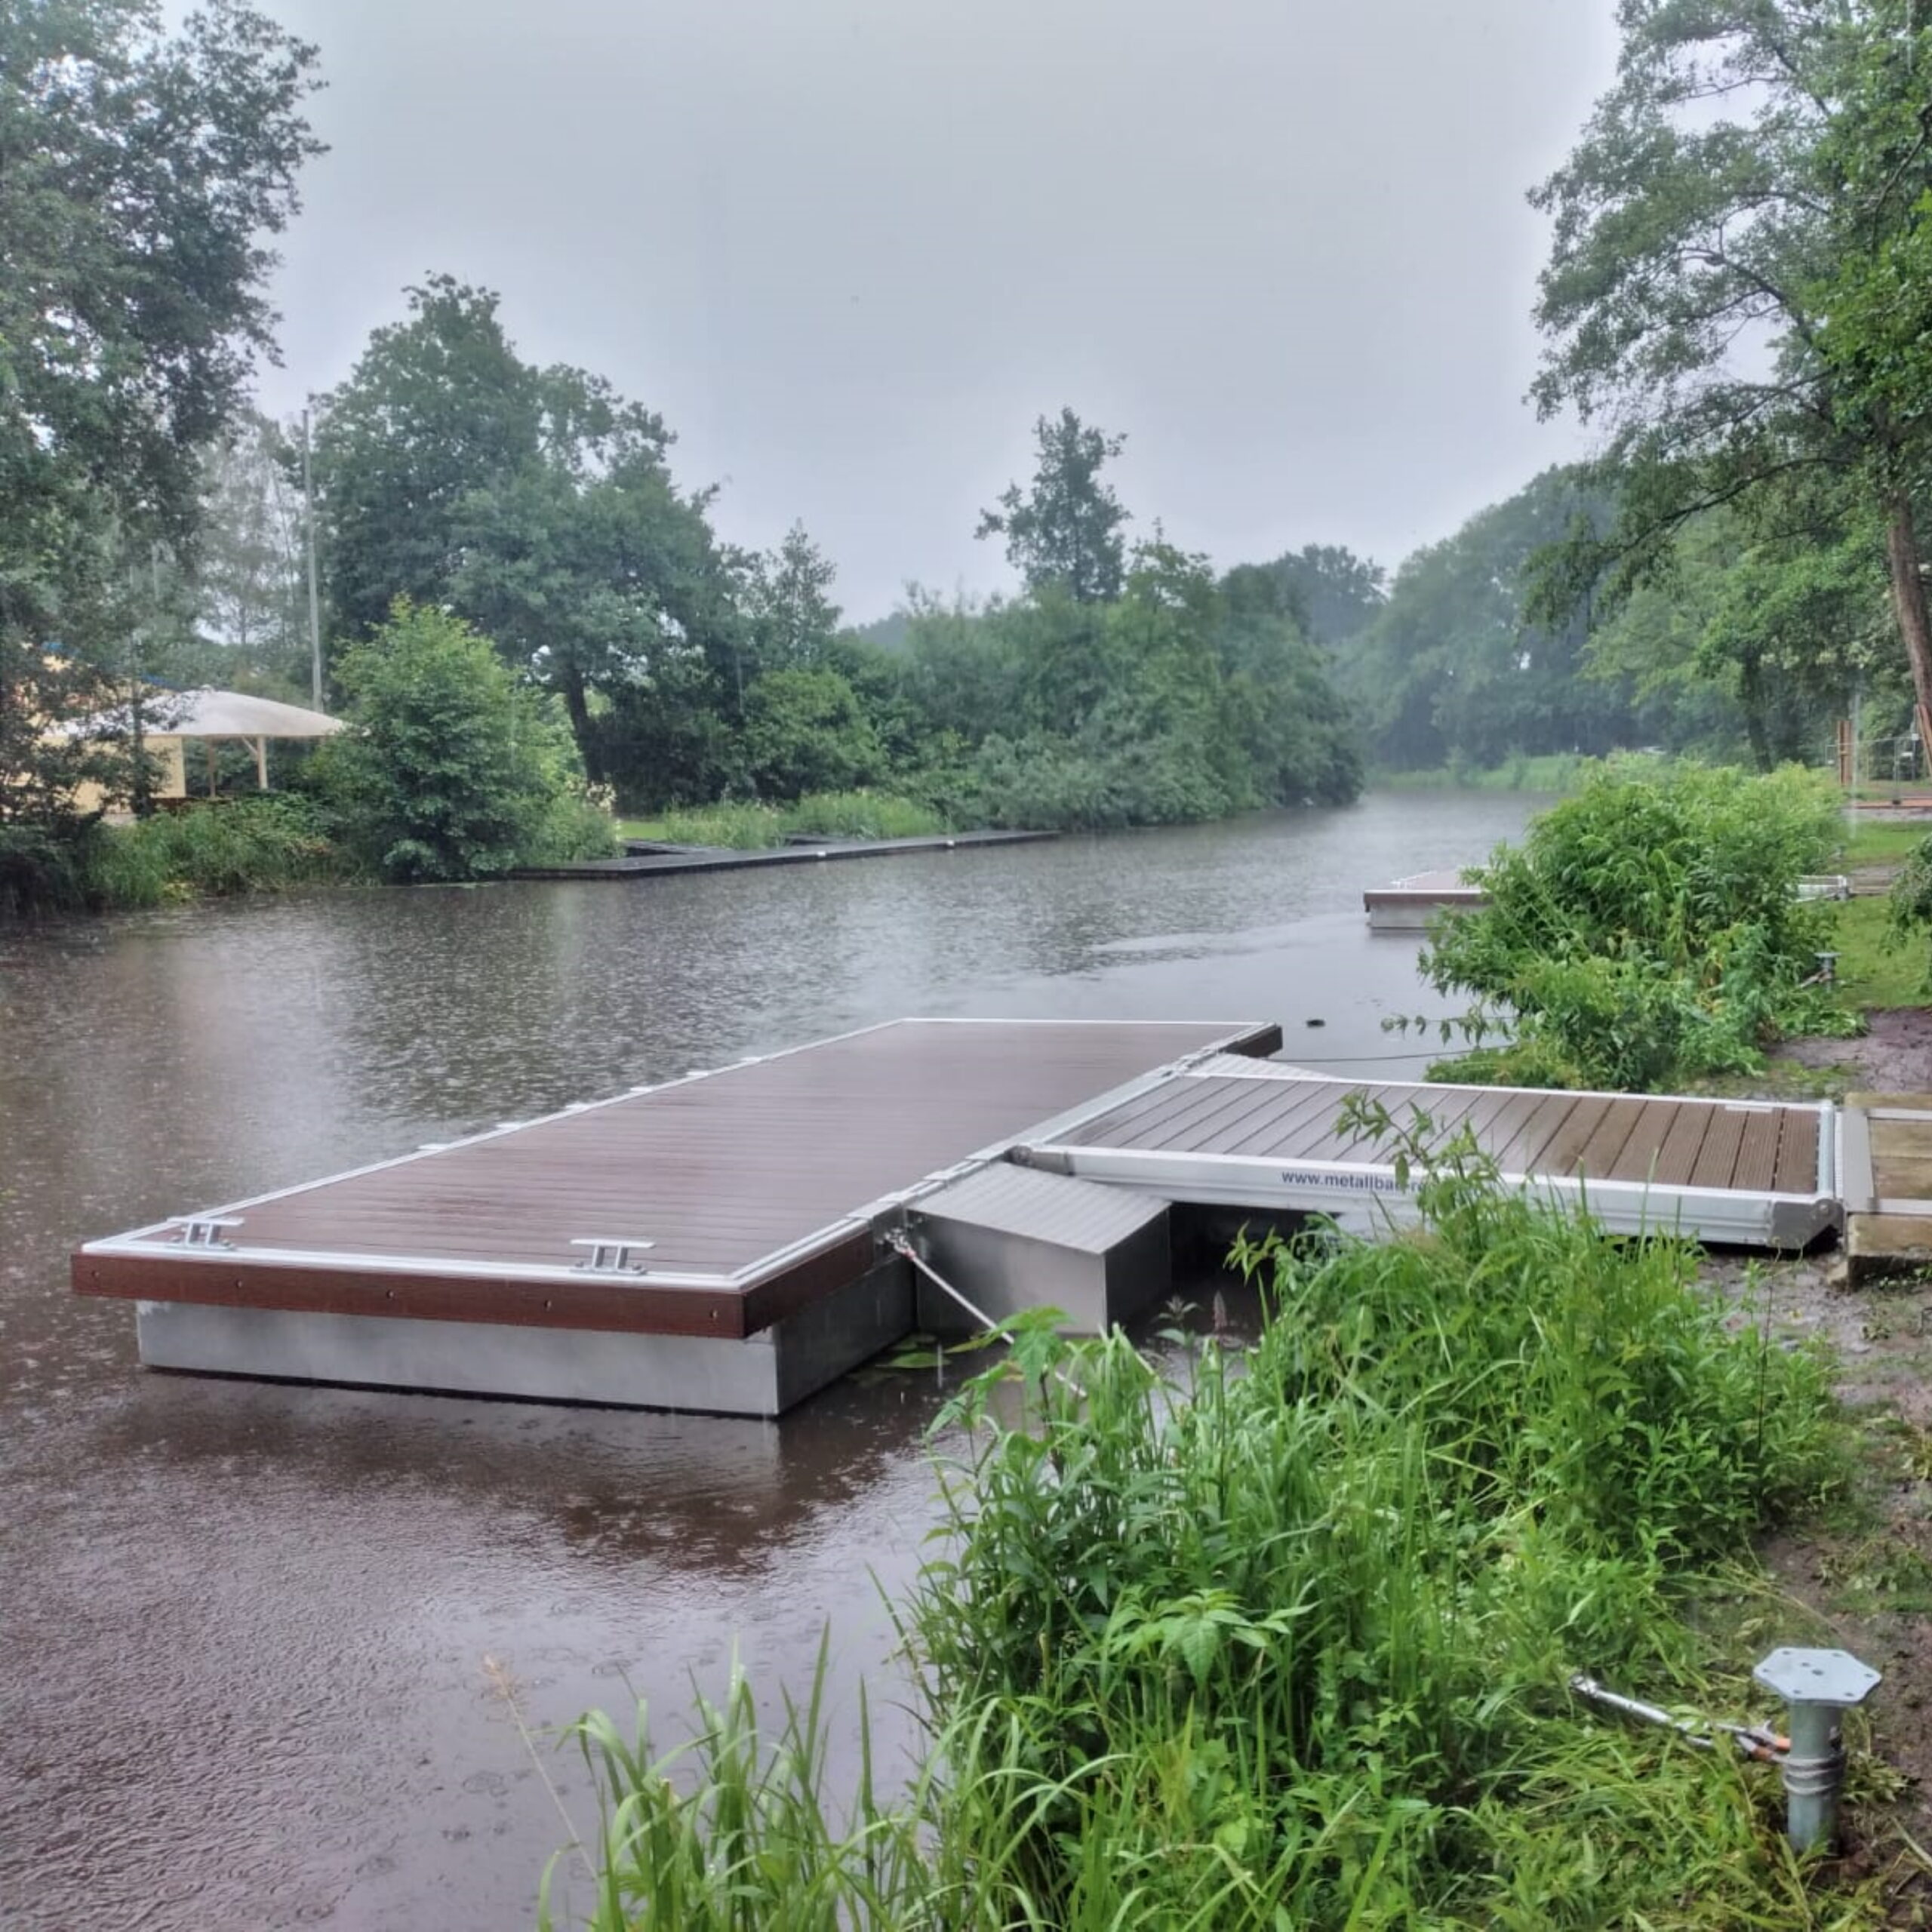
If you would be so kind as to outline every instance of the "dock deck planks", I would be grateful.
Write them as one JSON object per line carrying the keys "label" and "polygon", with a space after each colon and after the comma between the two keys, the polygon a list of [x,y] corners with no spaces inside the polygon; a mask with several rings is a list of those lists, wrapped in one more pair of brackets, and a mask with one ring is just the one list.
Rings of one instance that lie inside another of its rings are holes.
{"label": "dock deck planks", "polygon": [[[1281,1044],[1278,1028],[1232,1023],[903,1020],[211,1211],[241,1220],[227,1249],[198,1251],[184,1244],[178,1220],[88,1246],[73,1260],[78,1292],[248,1307],[725,1336],[749,1334],[870,1266],[873,1245],[866,1209],[970,1158],[1003,1145],[1186,1057],[1214,1051],[1266,1054]],[[585,1238],[643,1238],[653,1243],[638,1275],[592,1275],[574,1266]]]}
{"label": "dock deck planks", "polygon": [[1307,1074],[1263,1079],[1204,1064],[1191,1068],[1121,1106],[1099,1108],[1064,1133],[1028,1144],[1019,1157],[1075,1176],[1155,1188],[1178,1198],[1332,1211],[1352,1197],[1406,1194],[1394,1178],[1393,1154],[1343,1119],[1345,1103],[1353,1096],[1385,1108],[1398,1129],[1427,1116],[1425,1146],[1438,1151],[1465,1133],[1508,1180],[1581,1197],[1604,1226],[1628,1231],[1675,1226],[1706,1239],[1777,1246],[1803,1245],[1840,1218],[1828,1108],[1755,1102],[1349,1081]]}

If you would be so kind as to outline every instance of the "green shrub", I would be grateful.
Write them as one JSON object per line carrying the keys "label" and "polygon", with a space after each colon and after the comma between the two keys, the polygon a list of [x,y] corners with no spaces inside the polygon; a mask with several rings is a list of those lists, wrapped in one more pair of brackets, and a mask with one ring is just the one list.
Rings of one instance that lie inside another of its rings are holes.
{"label": "green shrub", "polygon": [[[1887,939],[1894,944],[1901,943],[1912,935],[1932,931],[1932,837],[1921,840],[1908,852],[1894,880],[1888,896]],[[1928,963],[1924,983],[1932,987],[1932,963]]]}
{"label": "green shrub", "polygon": [[1017,742],[991,737],[980,748],[968,768],[965,789],[972,819],[988,826],[1042,829],[1094,831],[1134,826],[1192,823],[1220,817],[1261,802],[1256,795],[1232,786],[1215,759],[1184,734],[1112,739],[1099,728],[1071,740],[1035,734]]}
{"label": "green shrub", "polygon": [[1478,1004],[1459,1023],[1472,1040],[1503,1032],[1516,1044],[1487,1063],[1491,1072],[1549,1084],[1644,1089],[1700,1075],[1759,1068],[1764,1044],[1786,1033],[1854,1030],[1857,1021],[1810,980],[1831,937],[1832,909],[1795,900],[1798,878],[1827,863],[1838,834],[1835,798],[1822,780],[1795,769],[1756,777],[1727,769],[1632,762],[1598,768],[1577,795],[1536,819],[1521,848],[1502,847],[1474,877],[1488,896],[1485,907],[1438,922],[1420,964],[1437,989],[1473,993]]}
{"label": "green shrub", "polygon": [[[397,881],[459,881],[503,873],[527,856],[580,856],[594,841],[577,756],[567,732],[539,696],[517,680],[487,641],[448,612],[398,601],[389,623],[341,658],[335,675],[350,700],[350,728],[324,743],[312,763],[309,779],[348,849],[368,868]],[[602,850],[613,849],[607,817]]]}
{"label": "green shrub", "polygon": [[746,697],[743,752],[757,789],[787,801],[812,792],[838,792],[869,783],[883,775],[888,761],[875,730],[850,682],[834,670],[795,666],[768,672],[752,683]]}
{"label": "green shrub", "polygon": [[91,824],[69,817],[49,825],[29,820],[0,820],[0,921],[75,909],[88,903],[88,854],[97,832]]}

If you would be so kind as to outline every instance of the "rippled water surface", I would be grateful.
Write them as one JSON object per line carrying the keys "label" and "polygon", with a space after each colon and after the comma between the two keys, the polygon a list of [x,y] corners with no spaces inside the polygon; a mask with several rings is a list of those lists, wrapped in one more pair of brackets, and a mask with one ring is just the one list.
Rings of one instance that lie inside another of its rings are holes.
{"label": "rippled water surface", "polygon": [[[0,1926],[54,1932],[86,1924],[185,1932],[300,1924],[490,1932],[531,1924],[539,1875],[566,1829],[485,1663],[505,1666],[534,1727],[645,1695],[674,1730],[694,1681],[715,1694],[736,1652],[768,1687],[804,1682],[829,1620],[835,1690],[885,1674],[889,1633],[877,1591],[910,1575],[932,1512],[921,1433],[935,1398],[924,1378],[854,1377],[777,1425],[195,1379],[140,1372],[127,1305],[69,1298],[65,1257],[78,1241],[697,1067],[906,1014],[1278,1019],[1292,1059],[1399,1075],[1384,1016],[1424,1009],[1410,941],[1366,934],[1361,888],[1415,869],[1475,859],[1519,829],[1534,802],[1515,795],[1407,795],[1220,826],[862,863],[632,882],[348,894],[125,918],[0,941]],[[546,1753],[563,1806],[589,1820],[581,1772]]]}

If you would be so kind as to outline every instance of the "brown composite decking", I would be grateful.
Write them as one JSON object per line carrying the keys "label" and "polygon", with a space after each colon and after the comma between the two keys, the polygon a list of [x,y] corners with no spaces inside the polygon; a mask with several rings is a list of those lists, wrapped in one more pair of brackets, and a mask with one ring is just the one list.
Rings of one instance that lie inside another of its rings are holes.
{"label": "brown composite decking", "polygon": [[[1209,1050],[1265,1054],[1280,1046],[1279,1029],[1254,1023],[901,1021],[211,1212],[239,1220],[223,1251],[189,1251],[172,1223],[91,1245],[73,1257],[73,1287],[82,1294],[299,1310],[734,1337],[752,1333],[865,1272],[873,1260],[872,1233],[858,1211],[1178,1060]],[[612,1277],[573,1268],[583,1238],[648,1240],[642,1275]]]}
{"label": "brown composite decking", "polygon": [[1818,1187],[1822,1115],[1816,1108],[1664,1098],[1195,1073],[1124,1101],[1056,1137],[1054,1145],[1070,1149],[1128,1149],[1315,1164],[1375,1160],[1374,1141],[1341,1124],[1343,1101],[1354,1094],[1378,1103],[1404,1127],[1418,1109],[1429,1117],[1429,1143],[1438,1148],[1465,1128],[1506,1174],[1810,1196]]}

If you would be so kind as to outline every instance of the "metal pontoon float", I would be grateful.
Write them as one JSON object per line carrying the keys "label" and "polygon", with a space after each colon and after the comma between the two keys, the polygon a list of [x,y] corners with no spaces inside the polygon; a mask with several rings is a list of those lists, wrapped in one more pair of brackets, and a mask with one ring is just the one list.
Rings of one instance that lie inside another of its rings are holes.
{"label": "metal pontoon float", "polygon": [[1464,882],[1462,869],[1450,868],[1420,872],[1364,892],[1364,904],[1371,931],[1420,931],[1426,929],[1432,918],[1445,909],[1473,909],[1487,903],[1483,890]]}

